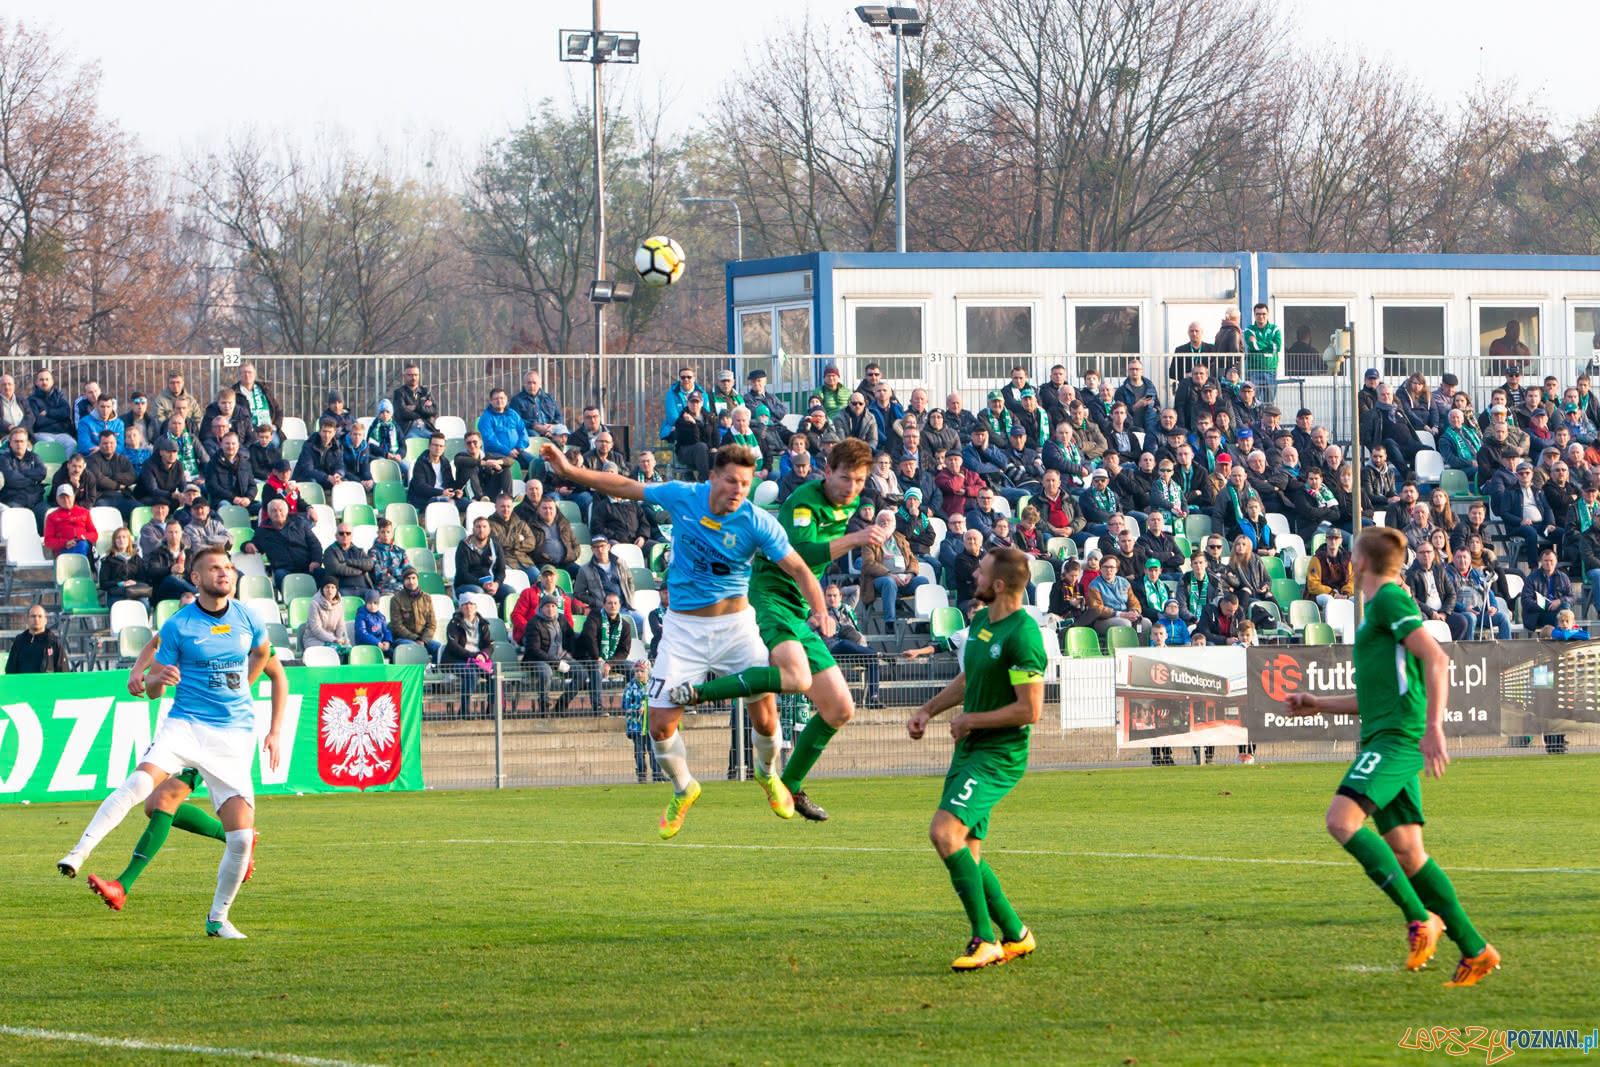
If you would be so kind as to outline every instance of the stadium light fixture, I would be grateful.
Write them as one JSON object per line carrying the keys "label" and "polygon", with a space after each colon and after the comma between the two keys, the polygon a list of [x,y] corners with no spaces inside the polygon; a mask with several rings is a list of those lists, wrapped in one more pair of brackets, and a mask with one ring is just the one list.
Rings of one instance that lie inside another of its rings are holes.
{"label": "stadium light fixture", "polygon": [[588,53],[590,35],[587,33],[562,31],[565,42],[565,57],[586,58]]}
{"label": "stadium light fixture", "polygon": [[596,58],[609,57],[616,52],[619,39],[617,33],[607,32],[602,32],[595,38],[595,50]]}
{"label": "stadium light fixture", "polygon": [[598,279],[590,284],[589,296],[590,302],[599,305],[631,302],[635,292],[634,283],[602,279]]}
{"label": "stadium light fixture", "polygon": [[906,241],[904,167],[904,116],[903,37],[921,37],[927,22],[916,6],[886,6],[864,5],[856,7],[856,12],[861,21],[875,28],[887,28],[895,39],[895,152],[896,251],[902,253],[906,252]]}

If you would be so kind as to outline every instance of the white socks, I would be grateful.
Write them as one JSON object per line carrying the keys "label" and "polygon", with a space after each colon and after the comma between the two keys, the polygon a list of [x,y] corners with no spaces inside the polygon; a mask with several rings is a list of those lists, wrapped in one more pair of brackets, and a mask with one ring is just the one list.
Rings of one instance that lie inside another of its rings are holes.
{"label": "white socks", "polygon": [[126,815],[136,806],[140,805],[154,790],[155,784],[151,776],[146,772],[136,769],[114,792],[103,801],[90,821],[73,852],[86,857],[101,840],[117,827]]}
{"label": "white socks", "polygon": [[254,834],[254,829],[227,830],[225,850],[219,865],[217,890],[214,896],[212,908],[208,918],[211,922],[227,920],[230,907],[242,883],[248,865],[250,849]]}
{"label": "white socks", "polygon": [[672,781],[676,792],[684,793],[693,781],[688,766],[686,750],[682,737],[682,732],[678,729],[667,741],[651,740],[658,765],[665,771]]}
{"label": "white socks", "polygon": [[770,736],[763,735],[752,729],[753,748],[756,764],[762,776],[770,778],[777,773],[777,763],[782,745],[781,727],[778,732]]}

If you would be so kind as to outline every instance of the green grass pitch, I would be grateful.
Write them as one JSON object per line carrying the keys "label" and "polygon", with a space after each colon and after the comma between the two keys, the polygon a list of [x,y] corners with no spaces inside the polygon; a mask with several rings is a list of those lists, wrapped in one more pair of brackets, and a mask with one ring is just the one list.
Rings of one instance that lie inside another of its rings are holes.
{"label": "green grass pitch", "polygon": [[[1600,756],[1462,759],[1424,789],[1429,845],[1507,964],[1475,989],[1444,990],[1456,953],[1448,941],[1425,973],[1403,971],[1404,928],[1396,911],[1322,830],[1321,815],[1342,767],[1316,764],[1032,773],[996,811],[987,854],[1041,945],[1034,958],[967,976],[947,970],[968,936],[957,899],[924,834],[939,791],[935,778],[816,780],[811,793],[835,815],[822,826],[775,820],[754,783],[709,783],[678,842],[655,840],[665,786],[264,799],[259,872],[233,908],[247,942],[208,941],[201,935],[220,846],[176,831],[119,915],[53,869],[92,811],[88,804],[0,808],[0,1026],[365,1063],[877,1064],[882,1063],[1268,1064],[1432,1062],[1443,1054],[1398,1049],[1408,1026],[1589,1027],[1595,1025],[1593,959],[1600,912]],[[230,1063],[228,1056],[106,1048],[0,1032],[0,1063]],[[137,812],[97,851],[85,871],[115,876],[143,827]],[[1559,1053],[1522,1052],[1529,1063],[1558,1062]]]}

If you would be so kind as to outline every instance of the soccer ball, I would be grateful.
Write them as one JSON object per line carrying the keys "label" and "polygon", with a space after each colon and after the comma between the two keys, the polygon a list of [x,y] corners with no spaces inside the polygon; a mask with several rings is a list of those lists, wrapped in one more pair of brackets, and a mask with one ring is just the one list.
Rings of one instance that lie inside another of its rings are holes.
{"label": "soccer ball", "polygon": [[685,270],[685,256],[681,247],[674,239],[664,236],[652,236],[641,242],[636,251],[634,261],[637,272],[646,284],[654,286],[667,286],[679,280]]}

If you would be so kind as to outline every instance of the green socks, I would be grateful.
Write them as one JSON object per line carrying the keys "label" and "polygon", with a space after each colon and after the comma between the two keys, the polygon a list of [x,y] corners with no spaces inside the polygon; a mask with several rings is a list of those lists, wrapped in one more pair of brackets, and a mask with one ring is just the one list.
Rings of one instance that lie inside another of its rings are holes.
{"label": "green socks", "polygon": [[994,924],[998,925],[1003,941],[1018,941],[1022,938],[1024,927],[1005,895],[997,876],[985,859],[978,863],[988,910]]}
{"label": "green socks", "polygon": [[175,828],[220,841],[226,841],[226,833],[221,823],[216,817],[194,804],[180,804],[171,818],[172,824]]}
{"label": "green socks", "polygon": [[224,828],[216,817],[193,804],[180,804],[173,814],[157,810],[149,818],[146,829],[136,846],[129,864],[117,880],[126,891],[132,887],[148,864],[165,844],[171,828],[175,827],[188,832],[222,841],[226,839]]}
{"label": "green socks", "polygon": [[164,844],[174,821],[174,815],[158,810],[150,815],[145,831],[138,842],[128,865],[117,880],[125,890],[130,889],[148,864]]}
{"label": "green socks", "polygon": [[785,786],[793,792],[799,790],[806,777],[837,730],[826,722],[819,713],[811,717],[796,739],[782,776]]}
{"label": "green socks", "polygon": [[782,691],[781,672],[778,668],[767,666],[748,668],[740,672],[704,682],[695,687],[701,702],[713,702]]}
{"label": "green socks", "polygon": [[1403,912],[1407,921],[1426,922],[1427,912],[1411,882],[1405,875],[1390,846],[1371,828],[1363,826],[1342,846],[1360,863],[1368,876]]}
{"label": "green socks", "polygon": [[1450,879],[1431,857],[1409,880],[1417,895],[1428,909],[1438,915],[1444,921],[1447,933],[1460,949],[1463,958],[1477,957],[1483,950],[1487,942],[1474,927],[1460,904]]}
{"label": "green socks", "polygon": [[970,922],[973,936],[984,942],[995,942],[986,896],[984,879],[978,863],[973,857],[969,849],[962,847],[943,860],[949,872],[955,891],[961,900]]}

